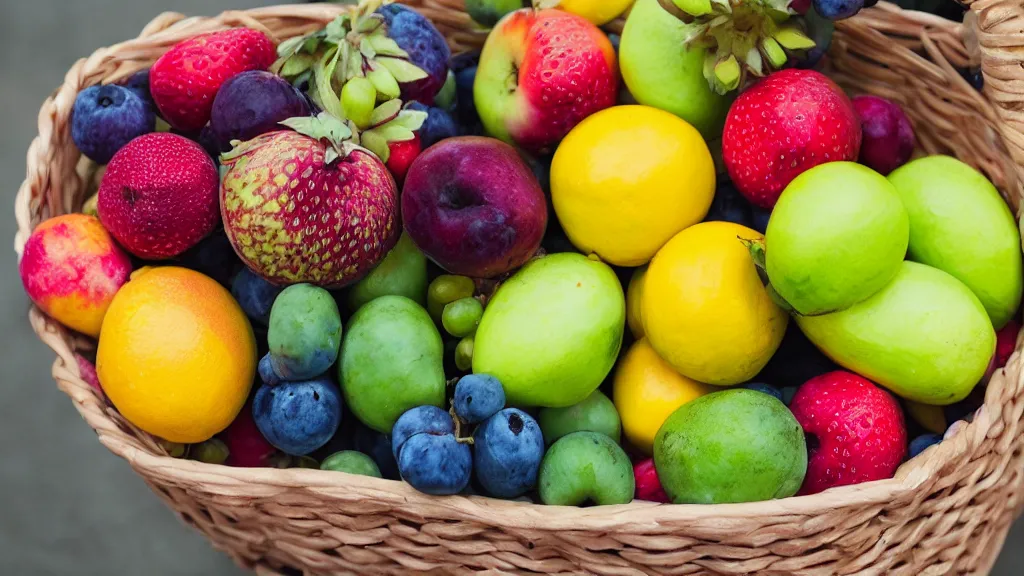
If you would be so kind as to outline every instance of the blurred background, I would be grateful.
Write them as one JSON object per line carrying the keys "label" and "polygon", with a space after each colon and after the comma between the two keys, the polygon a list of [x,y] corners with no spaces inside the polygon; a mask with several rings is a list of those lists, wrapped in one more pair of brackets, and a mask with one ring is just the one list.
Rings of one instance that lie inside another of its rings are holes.
{"label": "blurred background", "polygon": [[[41,103],[60,83],[73,62],[97,49],[134,36],[148,21],[162,11],[177,11],[192,15],[211,15],[227,9],[242,9],[281,3],[286,0],[0,0],[0,130],[0,168],[8,216],[0,220],[0,235],[9,246],[0,252],[0,364],[3,376],[0,403],[0,574],[63,575],[244,575],[225,555],[211,548],[200,535],[181,523],[148,489],[126,463],[108,452],[78,415],[69,399],[57,389],[49,373],[55,355],[34,336],[27,320],[28,303],[16,272],[16,256],[10,247],[16,227],[10,206],[25,173],[25,153],[36,132],[36,115]],[[1023,523],[1012,533],[993,575],[1000,576],[1024,575],[1024,527]],[[952,0],[902,0],[898,3],[955,18],[962,12]]]}

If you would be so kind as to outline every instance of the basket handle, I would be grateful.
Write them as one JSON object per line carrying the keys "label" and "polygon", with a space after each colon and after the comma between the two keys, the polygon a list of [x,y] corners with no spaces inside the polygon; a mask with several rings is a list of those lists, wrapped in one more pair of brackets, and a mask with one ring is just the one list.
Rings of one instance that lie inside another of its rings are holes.
{"label": "basket handle", "polygon": [[969,9],[965,15],[963,34],[966,46],[971,53],[972,60],[980,61],[984,82],[984,92],[1002,121],[998,127],[1008,151],[1014,162],[1012,170],[1016,177],[1012,179],[1014,190],[1008,192],[1017,194],[1018,206],[1024,205],[1020,200],[1024,199],[1024,60],[1021,56],[1024,52],[1024,4],[1018,0],[959,0]]}

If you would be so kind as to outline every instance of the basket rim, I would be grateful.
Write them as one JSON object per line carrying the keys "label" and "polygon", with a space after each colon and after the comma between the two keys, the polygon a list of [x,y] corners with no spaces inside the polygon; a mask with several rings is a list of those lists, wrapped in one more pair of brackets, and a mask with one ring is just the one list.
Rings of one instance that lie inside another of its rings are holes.
{"label": "basket rim", "polygon": [[[501,500],[482,496],[431,496],[417,491],[404,482],[328,471],[303,469],[237,468],[179,459],[150,452],[138,439],[129,437],[112,418],[113,409],[82,379],[74,353],[90,345],[32,305],[29,316],[37,336],[57,353],[52,375],[108,449],[129,462],[144,478],[171,481],[182,486],[202,485],[203,490],[229,497],[250,499],[273,498],[287,492],[292,498],[306,492],[336,500],[353,501],[373,500],[394,505],[395,510],[419,516],[471,520],[490,525],[496,523],[495,512],[501,512],[500,525],[524,529],[577,530],[657,531],[660,523],[664,532],[677,530],[670,524],[686,518],[697,521],[814,515],[838,505],[889,503],[898,498],[914,498],[915,489],[951,462],[973,452],[987,436],[999,434],[1002,392],[1010,392],[1015,397],[1024,396],[1020,351],[1024,343],[1020,338],[1008,364],[993,375],[984,402],[973,421],[918,457],[901,465],[894,478],[834,488],[819,494],[748,503],[707,505],[691,504],[665,504],[636,500],[628,504],[583,508]],[[265,21],[286,22],[298,29],[324,24],[345,8],[336,4],[277,5],[245,11],[229,11],[214,17],[186,17],[173,11],[160,14],[137,38],[95,51],[90,57],[79,60],[68,73],[63,84],[44,103],[39,115],[39,134],[28,151],[29,176],[20,188],[15,202],[18,225],[15,246],[19,263],[25,242],[32,230],[32,163],[47,159],[45,154],[53,124],[50,116],[58,99],[77,93],[78,88],[99,79],[94,69],[113,59],[125,64],[101,79],[111,82],[129,76],[151,60],[153,43],[165,47],[183,37],[240,24],[266,30]],[[877,7],[864,10],[870,16],[875,10],[909,12],[882,1]],[[949,26],[961,33],[961,24],[944,21]],[[980,0],[976,5],[990,5],[989,0]]]}

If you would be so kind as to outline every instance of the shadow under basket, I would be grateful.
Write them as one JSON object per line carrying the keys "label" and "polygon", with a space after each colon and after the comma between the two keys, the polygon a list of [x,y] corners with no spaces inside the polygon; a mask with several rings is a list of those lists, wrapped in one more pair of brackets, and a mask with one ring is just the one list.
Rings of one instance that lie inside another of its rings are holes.
{"label": "shadow under basket", "polygon": [[[1020,506],[1024,467],[1024,394],[1020,341],[1008,365],[990,379],[983,407],[953,437],[901,467],[894,479],[835,489],[813,496],[738,505],[662,505],[639,501],[627,505],[584,508],[554,507],[473,497],[423,495],[404,483],[316,470],[243,469],[171,458],[151,437],[128,424],[82,379],[73,353],[93,349],[96,342],[68,331],[33,307],[29,317],[34,331],[57,355],[52,375],[105,446],[125,460],[174,511],[240,564],[263,574],[402,573],[457,573],[487,571],[500,573],[693,574],[880,574],[917,576],[989,572]],[[881,3],[838,25],[824,70],[851,93],[871,93],[895,100],[908,112],[919,140],[919,154],[948,153],[983,171],[995,183],[1017,215],[1024,186],[1024,5],[1018,0],[978,0],[970,4],[963,24]],[[70,117],[76,94],[89,85],[118,81],[148,66],[176,42],[203,32],[241,25],[261,29],[279,40],[321,28],[344,9],[339,5],[296,4],[225,13],[215,18],[189,18],[169,12],[159,16],[137,38],[99,51],[77,62],[39,112],[39,135],[28,150],[27,175],[14,204],[19,229],[14,243],[19,256],[33,227],[48,217],[80,210],[96,167],[82,157],[71,140]],[[436,23],[456,52],[481,46],[486,34],[473,28],[461,0],[408,0]],[[981,66],[985,90],[977,92],[957,70]]]}

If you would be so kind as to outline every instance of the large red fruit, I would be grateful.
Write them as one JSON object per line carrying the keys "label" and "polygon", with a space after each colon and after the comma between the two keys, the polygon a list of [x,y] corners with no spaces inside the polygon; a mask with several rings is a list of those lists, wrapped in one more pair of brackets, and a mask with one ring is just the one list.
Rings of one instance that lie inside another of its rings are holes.
{"label": "large red fruit", "polygon": [[731,106],[723,131],[723,156],[728,173],[736,188],[754,204],[765,209],[772,208],[785,187],[796,177],[810,168],[830,161],[857,161],[862,135],[861,125],[849,99],[837,85],[825,76],[813,70],[786,69],[772,74],[740,95]]}
{"label": "large red fruit", "polygon": [[252,413],[252,401],[249,400],[232,423],[219,436],[228,448],[229,454],[225,462],[227,466],[242,467],[267,467],[271,465],[271,457],[278,452],[264,437],[255,423]]}
{"label": "large red fruit", "polygon": [[340,287],[359,280],[382,259],[398,240],[398,192],[394,181],[382,162],[373,154],[357,148],[340,157],[321,140],[292,131],[283,130],[265,134],[241,144],[221,158],[225,171],[220,194],[225,231],[237,254],[253,271],[275,284],[310,283],[329,288]]}
{"label": "large red fruit", "polygon": [[474,89],[475,106],[489,134],[535,153],[546,153],[574,127],[589,115],[614,105],[617,97],[619,80],[615,52],[607,36],[598,28],[583,17],[560,10],[523,9],[506,15],[490,33],[481,54]]}
{"label": "large red fruit", "polygon": [[235,28],[196,36],[178,43],[154,63],[150,72],[150,91],[162,117],[174,128],[187,132],[199,130],[209,121],[214,98],[223,83],[231,77],[248,70],[267,70],[276,59],[276,49],[273,42],[262,32],[245,28]]}
{"label": "large red fruit", "polygon": [[997,347],[995,357],[995,370],[1004,367],[1007,363],[1015,348],[1018,334],[1021,329],[1021,325],[1015,320],[1011,320],[1006,326],[997,332]]}
{"label": "large red fruit", "polygon": [[833,487],[891,478],[907,454],[907,433],[902,411],[898,403],[889,393],[860,376],[846,371],[834,371],[811,379],[798,390],[790,405],[791,410],[803,429],[808,440],[808,470],[799,494],[815,494]]}
{"label": "large red fruit", "polygon": [[671,500],[665,492],[658,478],[653,458],[649,458],[635,464],[633,468],[635,483],[635,498],[639,500],[643,500],[669,504]]}
{"label": "large red fruit", "polygon": [[151,133],[136,138],[120,149],[109,163],[98,192],[97,211],[102,224],[119,243],[131,253],[143,259],[156,260],[174,257],[194,246],[215,228],[220,219],[218,208],[218,172],[212,160],[201,146],[184,137],[168,133]]}

